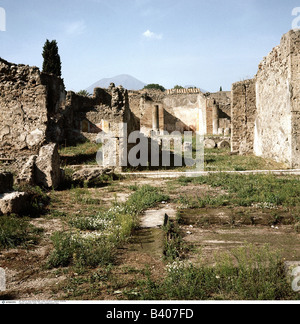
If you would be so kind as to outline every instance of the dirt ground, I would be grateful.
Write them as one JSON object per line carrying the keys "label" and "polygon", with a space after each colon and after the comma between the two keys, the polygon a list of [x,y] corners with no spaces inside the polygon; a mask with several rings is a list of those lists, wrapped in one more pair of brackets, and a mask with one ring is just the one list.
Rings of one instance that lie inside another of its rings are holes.
{"label": "dirt ground", "polygon": [[[81,212],[82,207],[79,202],[74,201],[69,191],[51,193],[53,200],[48,209],[48,213],[30,221],[34,226],[43,229],[39,243],[25,248],[0,251],[0,267],[6,270],[7,291],[0,294],[0,299],[13,300],[51,300],[74,299],[85,300],[89,299],[104,300],[135,299],[136,293],[136,281],[145,279],[148,268],[154,280],[164,277],[166,263],[163,259],[163,234],[159,227],[141,229],[134,234],[131,242],[118,250],[115,262],[111,269],[87,269],[85,273],[78,273],[72,267],[50,270],[45,267],[47,260],[53,248],[51,237],[53,233],[68,228],[68,223],[63,215]],[[269,211],[251,207],[186,209],[177,200],[182,196],[191,197],[223,195],[227,193],[203,184],[196,186],[191,184],[183,187],[173,180],[161,179],[132,179],[128,178],[114,183],[110,186],[96,189],[89,189],[90,197],[98,202],[85,212],[91,213],[100,208],[109,207],[115,200],[125,201],[132,192],[130,186],[146,184],[157,187],[170,196],[170,202],[158,205],[153,211],[169,213],[174,219],[178,213],[181,217],[180,227],[184,241],[190,248],[188,259],[195,263],[204,258],[209,263],[213,264],[213,254],[218,251],[230,251],[230,249],[251,243],[258,246],[262,246],[267,243],[271,245],[272,249],[280,249],[286,261],[300,261],[300,235],[295,232],[292,225],[271,226],[269,220]],[[141,215],[141,219],[146,215]]]}

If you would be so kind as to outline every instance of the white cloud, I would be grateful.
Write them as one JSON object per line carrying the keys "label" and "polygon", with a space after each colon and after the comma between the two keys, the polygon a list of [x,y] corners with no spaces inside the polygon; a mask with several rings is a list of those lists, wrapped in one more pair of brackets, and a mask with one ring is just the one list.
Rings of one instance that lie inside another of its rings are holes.
{"label": "white cloud", "polygon": [[84,34],[84,33],[86,29],[86,25],[84,21],[82,20],[78,21],[76,21],[66,24],[65,29],[66,34],[72,36],[80,35]]}
{"label": "white cloud", "polygon": [[162,34],[157,34],[153,32],[152,32],[149,30],[147,30],[147,31],[143,33],[143,36],[148,39],[153,39],[160,40],[164,37],[163,36]]}

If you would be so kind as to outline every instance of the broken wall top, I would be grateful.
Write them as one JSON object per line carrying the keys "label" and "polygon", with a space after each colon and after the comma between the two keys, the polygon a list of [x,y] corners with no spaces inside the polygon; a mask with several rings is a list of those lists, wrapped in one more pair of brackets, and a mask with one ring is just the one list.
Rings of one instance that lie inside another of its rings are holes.
{"label": "broken wall top", "polygon": [[38,151],[41,146],[48,140],[51,123],[53,118],[64,106],[65,93],[63,80],[53,75],[42,74],[37,67],[31,67],[27,65],[15,65],[0,58],[0,156],[5,157],[16,157],[20,155],[29,155]]}

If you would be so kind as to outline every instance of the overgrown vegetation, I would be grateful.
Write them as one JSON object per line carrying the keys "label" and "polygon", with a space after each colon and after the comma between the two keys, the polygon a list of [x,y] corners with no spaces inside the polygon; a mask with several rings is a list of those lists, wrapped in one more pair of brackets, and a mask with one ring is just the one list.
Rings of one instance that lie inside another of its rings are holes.
{"label": "overgrown vegetation", "polygon": [[253,155],[242,156],[238,155],[230,155],[230,149],[205,149],[205,171],[238,171],[261,170],[271,170],[286,169],[285,165],[269,160],[264,159]]}
{"label": "overgrown vegetation", "polygon": [[113,206],[107,211],[102,211],[94,216],[88,217],[77,216],[72,218],[70,222],[71,227],[70,231],[55,233],[52,239],[54,246],[54,250],[48,262],[49,267],[63,267],[73,265],[80,267],[95,267],[101,265],[107,265],[112,262],[117,248],[128,240],[134,228],[138,227],[139,223],[138,215],[144,210],[155,205],[161,201],[170,199],[165,195],[161,194],[159,190],[150,186],[142,186],[134,193],[130,197],[126,203],[121,203],[115,202]]}
{"label": "overgrown vegetation", "polygon": [[99,144],[88,141],[84,141],[86,142],[76,144],[74,145],[68,145],[62,146],[59,148],[59,152],[61,157],[62,163],[62,165],[66,166],[71,165],[79,165],[83,164],[88,165],[95,165],[97,164],[96,157],[98,150],[101,148],[102,144]]}
{"label": "overgrown vegetation", "polygon": [[188,251],[188,247],[187,246],[184,242],[182,236],[180,228],[180,226],[181,216],[179,212],[176,219],[174,220],[168,219],[167,222],[163,228],[165,235],[164,250],[164,254],[165,260],[170,261],[174,261],[180,259],[184,259],[185,255]]}
{"label": "overgrown vegetation", "polygon": [[273,206],[300,207],[300,183],[298,177],[279,177],[271,174],[265,175],[249,175],[229,174],[219,173],[201,177],[193,178],[187,178],[183,177],[177,180],[182,185],[186,185],[190,183],[202,185],[205,184],[215,188],[221,188],[229,194],[222,194],[216,197],[211,197],[199,198],[197,207],[200,208],[207,206],[218,206],[235,205],[248,207],[254,204],[261,204],[260,206],[272,207]]}
{"label": "overgrown vegetation", "polygon": [[224,253],[216,255],[216,263],[215,267],[206,266],[204,263],[197,266],[192,264],[179,261],[174,262],[168,266],[168,273],[165,279],[159,282],[152,280],[150,271],[146,281],[140,283],[141,287],[140,299],[145,300],[280,300],[299,299],[299,295],[293,293],[286,277],[282,260],[278,252],[272,252],[268,246],[260,248],[251,245],[246,247],[235,249],[232,254]]}

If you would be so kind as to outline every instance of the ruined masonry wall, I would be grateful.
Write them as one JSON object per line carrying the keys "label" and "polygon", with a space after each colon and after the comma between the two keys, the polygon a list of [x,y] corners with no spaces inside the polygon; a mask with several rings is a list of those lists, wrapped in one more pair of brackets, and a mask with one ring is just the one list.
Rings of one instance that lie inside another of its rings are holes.
{"label": "ruined masonry wall", "polygon": [[253,153],[254,137],[254,132],[256,113],[256,100],[255,83],[255,79],[240,82],[233,84],[232,89],[232,142],[231,140],[232,151],[237,151],[241,154],[246,154]]}
{"label": "ruined masonry wall", "polygon": [[285,163],[292,167],[300,167],[299,141],[300,139],[300,120],[299,116],[300,110],[299,100],[300,92],[299,80],[300,70],[300,32],[291,31],[282,37],[281,44],[275,48],[261,63],[257,75],[256,87],[257,109],[257,118],[255,123],[254,142],[254,153],[265,158],[270,158],[276,161]]}
{"label": "ruined masonry wall", "polygon": [[[54,117],[63,104],[64,96],[64,88],[62,80],[53,76],[43,75],[38,68],[21,65],[15,65],[0,59],[0,156],[6,158],[14,158],[21,154],[23,156],[37,153],[40,147],[46,142],[48,137],[51,137],[62,136],[62,130],[56,129],[55,124],[57,121]],[[49,132],[54,131],[53,136]]]}
{"label": "ruined masonry wall", "polygon": [[170,95],[166,96],[163,101],[163,105],[165,109],[165,129],[169,132],[178,131],[182,132],[186,131],[190,131],[199,132],[201,126],[206,134],[206,99],[202,93],[196,94],[192,94],[184,95],[185,94]]}

